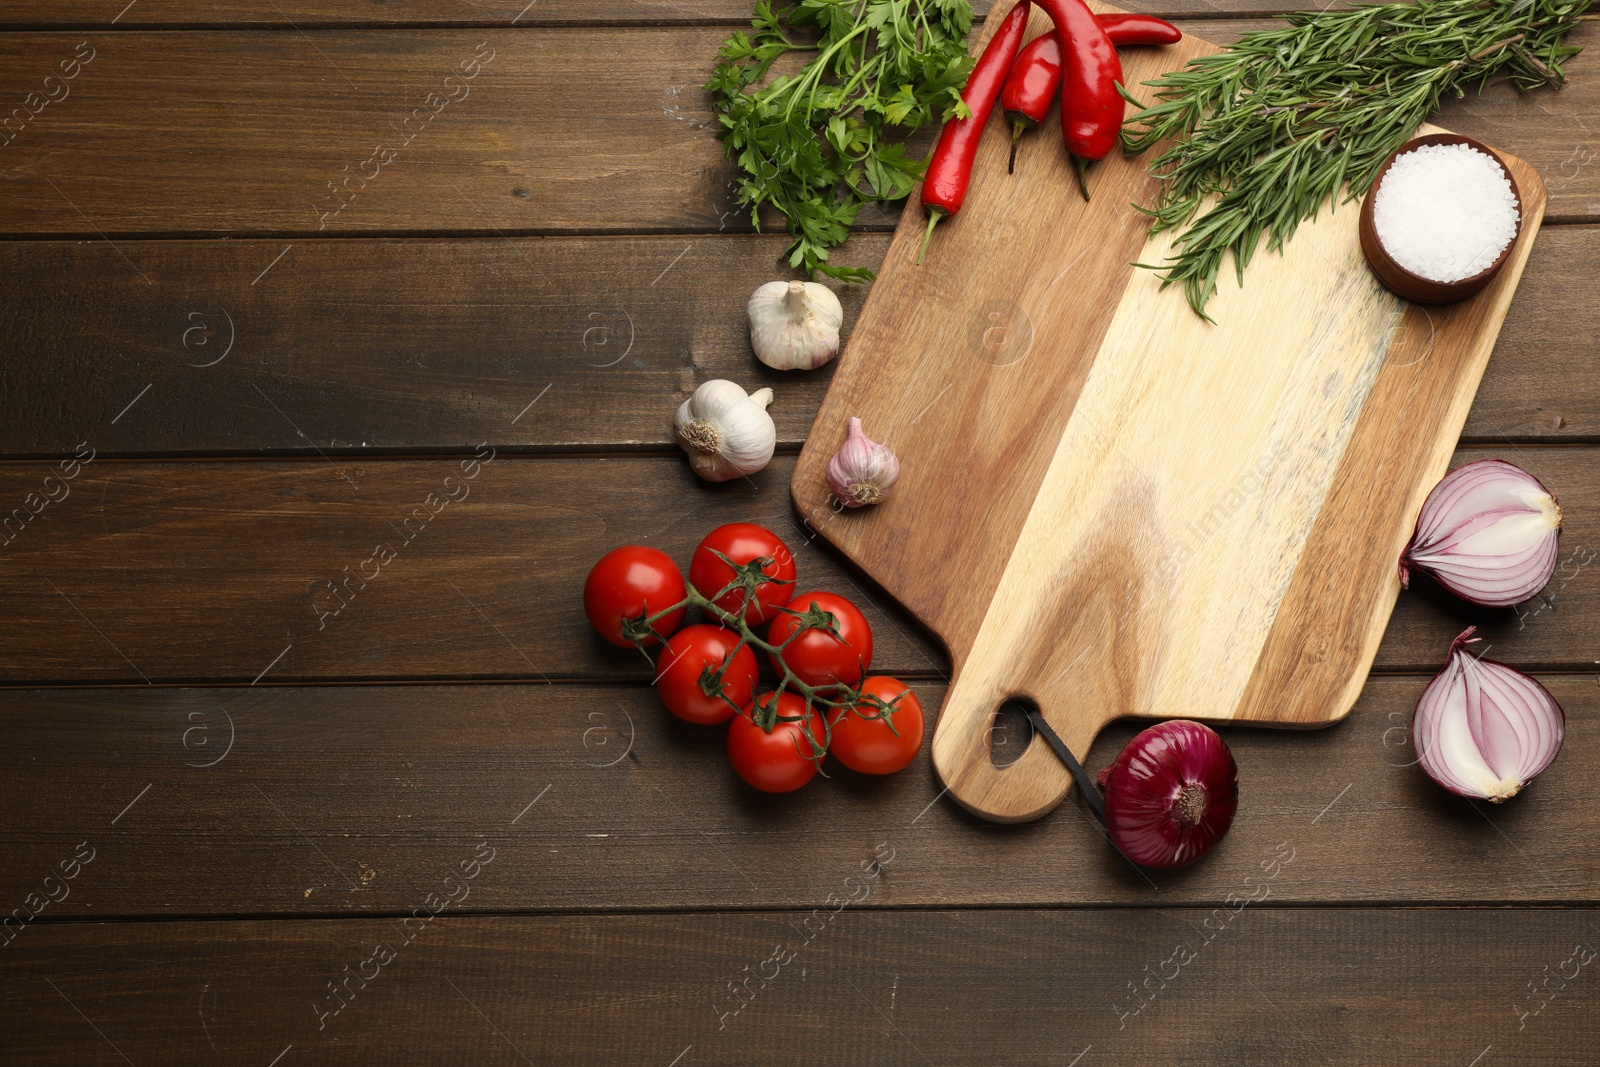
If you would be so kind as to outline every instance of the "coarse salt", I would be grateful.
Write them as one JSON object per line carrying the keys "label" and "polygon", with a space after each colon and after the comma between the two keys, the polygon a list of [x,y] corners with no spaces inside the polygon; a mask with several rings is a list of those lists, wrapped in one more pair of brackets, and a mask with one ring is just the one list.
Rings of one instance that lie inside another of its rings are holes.
{"label": "coarse salt", "polygon": [[1374,195],[1373,224],[1382,246],[1399,266],[1426,279],[1447,284],[1469,278],[1489,268],[1517,235],[1521,217],[1513,188],[1497,160],[1465,143],[1424,145],[1395,157]]}

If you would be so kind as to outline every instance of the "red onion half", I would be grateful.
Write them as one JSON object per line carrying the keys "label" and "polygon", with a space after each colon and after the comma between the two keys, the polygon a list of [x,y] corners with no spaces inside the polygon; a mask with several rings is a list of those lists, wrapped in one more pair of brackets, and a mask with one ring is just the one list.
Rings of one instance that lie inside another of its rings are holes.
{"label": "red onion half", "polygon": [[1507,607],[1526,601],[1547,585],[1557,563],[1561,511],[1555,499],[1536,478],[1511,463],[1493,458],[1464,465],[1448,473],[1429,494],[1421,510],[1413,537],[1398,563],[1401,585],[1408,588],[1411,566],[1426,571],[1454,594],[1482,606]]}
{"label": "red onion half", "polygon": [[1190,720],[1172,720],[1150,727],[1134,737],[1100,779],[1106,790],[1106,826],[1116,847],[1133,862],[1152,868],[1179,868],[1201,859],[1229,830],[1237,807],[1237,767],[1225,742],[1210,728]]}
{"label": "red onion half", "polygon": [[1452,642],[1447,665],[1430,683],[1417,703],[1412,725],[1412,737],[1422,769],[1439,785],[1459,795],[1499,802],[1515,795],[1555,759],[1563,743],[1565,715],[1557,701],[1539,681],[1506,665],[1469,655],[1464,646],[1476,642],[1470,627]]}

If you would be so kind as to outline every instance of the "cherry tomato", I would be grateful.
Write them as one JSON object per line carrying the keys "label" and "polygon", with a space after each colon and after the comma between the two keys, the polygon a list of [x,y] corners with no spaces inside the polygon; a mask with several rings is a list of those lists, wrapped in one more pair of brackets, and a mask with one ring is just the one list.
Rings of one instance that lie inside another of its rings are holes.
{"label": "cherry tomato", "polygon": [[[873,645],[871,629],[861,612],[848,600],[836,594],[824,592],[798,594],[788,605],[789,610],[804,613],[813,604],[834,616],[839,639],[821,629],[809,629],[799,635],[783,652],[783,659],[795,676],[807,685],[820,686],[841,682],[853,686],[860,682],[871,662]],[[779,646],[801,627],[800,618],[781,612],[768,629],[767,642]],[[775,670],[781,675],[782,667],[776,657],[770,657]]]}
{"label": "cherry tomato", "polygon": [[[793,792],[806,784],[817,774],[817,766],[813,759],[814,749],[803,733],[798,722],[777,722],[770,733],[755,724],[751,717],[755,703],[769,702],[773,694],[767,692],[745,708],[730,721],[727,739],[728,754],[734,770],[746,783],[762,791],[776,793]],[[778,715],[798,718],[806,713],[804,699],[793,693],[785,692],[778,695]],[[821,741],[824,725],[821,716],[813,709],[809,722],[812,735]]]}
{"label": "cherry tomato", "polygon": [[[924,735],[924,717],[920,702],[904,683],[887,676],[873,676],[865,679],[860,688],[862,693],[877,697],[894,708],[890,715],[894,729],[883,718],[865,719],[850,709],[840,709],[833,717],[830,751],[848,768],[866,774],[892,774],[907,767],[919,752]],[[881,710],[867,703],[861,709],[871,716]]]}
{"label": "cherry tomato", "polygon": [[[698,546],[691,559],[689,581],[703,595],[731,614],[737,614],[743,605],[745,622],[754,627],[777,615],[776,609],[788,604],[795,588],[796,566],[791,551],[772,531],[752,523],[731,523],[714,529]],[[735,579],[735,570],[715,554],[720,553],[738,565],[747,564],[760,557],[772,561],[762,565],[760,572],[764,577],[777,580],[760,582],[748,604],[746,589],[736,588],[717,598],[717,593]]]}
{"label": "cherry tomato", "polygon": [[668,640],[658,661],[657,690],[666,708],[684,721],[702,724],[714,724],[729,721],[737,710],[750,702],[757,680],[758,670],[756,657],[748,645],[738,646],[722,678],[721,693],[728,698],[707,695],[701,685],[702,676],[707,669],[718,671],[740,640],[737,634],[725,628],[707,624],[696,624],[680,630]]}
{"label": "cherry tomato", "polygon": [[[682,575],[670,557],[656,549],[640,546],[622,546],[609,552],[598,561],[585,580],[583,598],[586,615],[597,632],[608,642],[623,647],[632,647],[632,642],[623,635],[622,621],[626,618],[637,618],[660,611],[684,600],[688,594]],[[682,623],[685,610],[681,609],[658,620],[652,628],[663,637],[672,634]],[[654,636],[644,641],[648,647],[659,643]]]}

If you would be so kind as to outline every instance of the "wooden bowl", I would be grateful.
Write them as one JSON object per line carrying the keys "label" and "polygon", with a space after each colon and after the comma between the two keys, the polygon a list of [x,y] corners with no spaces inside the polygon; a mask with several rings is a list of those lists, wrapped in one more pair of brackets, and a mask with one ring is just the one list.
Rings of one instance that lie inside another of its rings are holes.
{"label": "wooden bowl", "polygon": [[[1381,282],[1394,293],[1410,301],[1426,304],[1446,304],[1466,299],[1483,289],[1508,259],[1522,232],[1523,201],[1514,177],[1494,150],[1468,137],[1449,132],[1416,137],[1407,142],[1384,162],[1362,203],[1359,221],[1360,242],[1368,263]],[[1373,218],[1376,194],[1396,157],[1422,146],[1464,144],[1489,156],[1500,168],[1509,182],[1516,201],[1518,213],[1517,233],[1493,263],[1480,273],[1455,282],[1440,282],[1417,275],[1396,263],[1383,246],[1377,234]]]}

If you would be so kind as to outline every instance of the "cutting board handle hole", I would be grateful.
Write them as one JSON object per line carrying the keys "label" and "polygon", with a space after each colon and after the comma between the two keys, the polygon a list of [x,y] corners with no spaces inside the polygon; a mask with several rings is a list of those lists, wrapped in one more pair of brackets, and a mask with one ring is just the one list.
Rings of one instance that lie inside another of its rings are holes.
{"label": "cutting board handle hole", "polygon": [[990,727],[990,760],[997,769],[1007,767],[1019,759],[1028,749],[1034,738],[1034,728],[1029,718],[1029,711],[1037,709],[1037,705],[1026,697],[1011,697],[1001,704]]}

